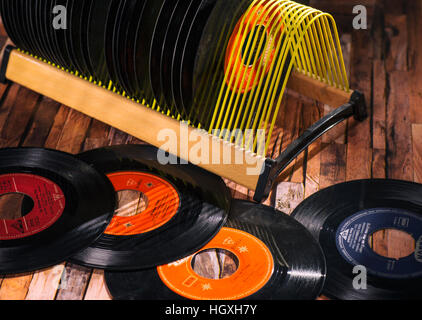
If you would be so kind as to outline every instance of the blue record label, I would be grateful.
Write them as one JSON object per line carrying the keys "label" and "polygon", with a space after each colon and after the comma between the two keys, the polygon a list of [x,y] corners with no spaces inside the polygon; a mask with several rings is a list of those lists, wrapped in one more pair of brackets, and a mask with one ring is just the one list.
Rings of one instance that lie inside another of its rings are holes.
{"label": "blue record label", "polygon": [[[368,273],[385,278],[394,279],[406,279],[422,276],[422,216],[402,209],[386,208],[377,208],[359,212],[342,222],[336,233],[336,244],[339,252],[345,260],[355,266],[359,265],[366,267]],[[416,240],[416,248],[415,252],[408,256],[398,260],[388,258],[381,256],[374,252],[370,245],[369,239],[376,232],[385,229],[396,229],[410,234]]]}

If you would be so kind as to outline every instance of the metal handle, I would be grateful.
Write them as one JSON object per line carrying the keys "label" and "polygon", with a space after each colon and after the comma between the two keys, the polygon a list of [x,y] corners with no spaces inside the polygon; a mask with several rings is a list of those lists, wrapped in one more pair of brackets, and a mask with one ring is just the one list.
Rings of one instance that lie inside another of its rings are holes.
{"label": "metal handle", "polygon": [[356,91],[352,94],[350,102],[335,110],[317,122],[305,131],[301,136],[288,146],[286,150],[276,159],[267,159],[264,171],[260,177],[254,198],[255,202],[261,202],[268,197],[274,183],[276,179],[290,164],[294,160],[314,142],[324,134],[345,120],[346,120],[352,116],[359,121],[363,121],[368,117],[364,94]]}

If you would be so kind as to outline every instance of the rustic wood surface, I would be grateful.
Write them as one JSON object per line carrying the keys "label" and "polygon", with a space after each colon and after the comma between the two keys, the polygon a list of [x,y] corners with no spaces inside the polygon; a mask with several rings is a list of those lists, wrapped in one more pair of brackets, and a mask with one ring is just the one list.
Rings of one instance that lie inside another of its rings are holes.
{"label": "rustic wood surface", "polygon": [[[394,178],[422,183],[422,86],[419,81],[422,74],[422,43],[419,38],[422,31],[422,6],[420,1],[376,0],[364,2],[370,7],[370,30],[340,29],[345,59],[353,88],[365,92],[370,111],[370,119],[360,124],[351,119],[317,141],[283,173],[266,203],[290,214],[299,203],[320,189],[345,181],[368,178]],[[51,148],[73,153],[109,145],[132,143],[143,144],[139,140],[15,84],[0,85],[0,147],[30,146]],[[0,300],[110,300],[103,279],[103,272],[64,263],[57,266],[29,274],[0,277]],[[269,156],[276,156],[307,127],[330,111],[330,107],[289,92],[286,97],[274,136]],[[412,244],[401,233],[386,231],[375,235],[372,243],[376,252],[393,257],[412,250]],[[204,272],[218,278],[231,273],[236,262],[218,252],[208,252],[198,257],[198,261],[218,261],[219,265],[202,264],[198,266],[198,272]],[[352,1],[326,1],[312,0],[315,6],[344,17],[339,25],[349,22]],[[242,199],[251,199],[252,192],[227,180],[234,197]],[[0,41],[2,46],[7,42],[7,35],[1,26]]]}

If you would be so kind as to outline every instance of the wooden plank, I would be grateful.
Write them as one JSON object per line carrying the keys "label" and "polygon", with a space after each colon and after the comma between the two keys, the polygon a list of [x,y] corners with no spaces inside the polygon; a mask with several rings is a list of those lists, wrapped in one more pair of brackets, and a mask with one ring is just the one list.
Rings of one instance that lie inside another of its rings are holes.
{"label": "wooden plank", "polygon": [[414,181],[418,183],[422,183],[422,125],[418,124],[414,124],[412,127],[413,148],[414,164]]}
{"label": "wooden plank", "polygon": [[408,71],[408,43],[407,20],[407,16],[403,15],[387,14],[385,17],[385,26],[386,34],[388,41],[388,46],[389,50],[388,55],[386,61],[386,68],[387,72],[398,71]]}
{"label": "wooden plank", "polygon": [[346,155],[347,149],[346,145],[334,143],[328,144],[322,144],[321,159],[321,167],[320,184],[320,188],[323,189],[336,184],[341,183],[346,181]]}
{"label": "wooden plank", "polygon": [[[178,141],[186,140],[186,148],[182,147],[184,143],[178,149],[178,155],[182,158],[187,158],[186,154],[191,154],[190,150],[197,147],[197,140],[188,138],[192,134],[196,134],[209,144],[208,160],[199,165],[206,170],[229,179],[251,189],[256,189],[260,171],[255,168],[262,168],[266,159],[258,157],[246,151],[229,144],[217,141],[205,132],[196,130],[190,127],[186,127],[187,138],[183,139],[183,127],[179,122],[141,105],[58,69],[28,56],[20,53],[15,50],[11,54],[6,74],[9,79],[41,94],[49,97],[82,113],[114,127],[153,145],[160,147],[165,143],[159,139],[163,133],[163,129],[174,134]],[[217,166],[212,157],[219,151],[220,157]],[[230,160],[230,165],[223,165],[225,154]],[[37,81],[33,81],[33,74],[37,74]],[[236,159],[244,159],[240,165]]]}
{"label": "wooden plank", "polygon": [[[352,118],[348,120],[347,155],[346,180],[351,181],[349,180],[367,179],[371,177],[372,167],[371,124],[370,118],[360,123]],[[356,89],[365,93],[366,102],[369,114],[371,114],[372,102],[372,46],[371,35],[369,31],[356,30],[352,35],[352,43],[353,43],[351,63],[351,83]]]}
{"label": "wooden plank", "polygon": [[422,98],[420,80],[422,72],[422,41],[420,41],[420,34],[422,34],[422,19],[420,18],[422,15],[422,5],[421,1],[413,1],[409,4],[410,10],[407,16],[408,20],[409,50],[409,57],[408,61],[411,80],[409,84],[411,89],[410,92],[410,100],[409,98],[411,113],[411,122],[415,124],[422,124]]}
{"label": "wooden plank", "polygon": [[[289,94],[286,100],[284,121],[282,125],[283,129],[283,135],[281,141],[281,149],[284,151],[299,135],[301,124],[301,117],[303,105],[300,96],[291,94]],[[291,181],[294,172],[295,162],[294,160],[283,172],[277,179],[278,182],[287,181]]]}
{"label": "wooden plank", "polygon": [[372,178],[376,178],[381,179],[386,177],[386,123],[387,104],[386,99],[386,85],[387,81],[384,63],[384,61],[376,59],[378,60],[374,60],[373,85],[376,89],[373,93],[373,119],[372,128],[373,146],[372,169]]}
{"label": "wooden plank", "polygon": [[84,267],[71,264],[67,263],[65,267],[64,271],[61,277],[61,281],[57,291],[56,300],[82,300],[85,294],[89,281],[91,277],[92,270]]}
{"label": "wooden plank", "polygon": [[[93,270],[91,269],[67,263],[64,272],[62,279],[63,280],[57,292],[56,299],[59,300],[83,300],[90,281],[103,281],[103,279],[91,278]],[[116,135],[122,136],[118,134],[115,129],[111,128],[107,125],[98,121],[93,120],[88,130],[88,132],[83,145],[82,151],[86,151],[107,146],[111,144]]]}
{"label": "wooden plank", "polygon": [[320,81],[313,79],[298,72],[294,71],[289,79],[287,86],[288,88],[313,100],[316,100],[324,104],[327,104],[333,107],[339,107],[349,102],[352,92],[347,92],[334,87],[328,85]]}
{"label": "wooden plank", "polygon": [[[59,110],[56,118],[61,125],[62,123],[62,131],[58,134],[59,130],[50,132],[50,135],[46,142],[51,143],[48,147],[53,149],[71,153],[78,153],[86,137],[89,126],[91,122],[91,119],[72,109],[69,113],[64,112],[67,116],[64,122]],[[61,264],[35,273],[30,285],[27,297],[30,300],[50,300],[55,298],[61,282],[62,277],[67,278],[64,274],[65,268],[65,263]],[[57,128],[57,124],[53,127]]]}
{"label": "wooden plank", "polygon": [[46,97],[42,97],[37,111],[32,122],[32,124],[21,146],[28,147],[39,147],[43,146],[51,130],[58,111],[60,107],[60,104]]}
{"label": "wooden plank", "polygon": [[388,102],[387,125],[387,168],[388,178],[405,180],[409,181],[413,181],[414,176],[413,165],[413,150],[411,138],[412,130],[410,120],[409,89],[408,82],[409,80],[407,72],[399,71],[390,72],[390,93]]}
{"label": "wooden plank", "polygon": [[[304,197],[307,198],[320,190],[320,182],[321,160],[321,149],[322,139],[320,138],[311,145],[308,149],[307,156],[306,169],[306,173],[305,188]],[[314,108],[311,114],[311,122],[315,122],[322,117],[323,111],[323,106],[319,104],[316,104],[316,108]]]}
{"label": "wooden plank", "polygon": [[[5,123],[1,128],[2,128],[0,136],[2,143],[0,143],[0,147],[4,148],[7,147],[14,147],[20,145],[23,137],[27,130],[27,126],[32,118],[38,104],[39,95],[23,87],[19,87],[17,91],[13,90],[11,91],[14,97],[14,101]],[[17,95],[14,95],[15,91]]]}
{"label": "wooden plank", "polygon": [[12,109],[15,103],[20,87],[17,85],[11,85],[9,89],[8,88],[8,87],[4,85],[0,85],[2,98],[5,97],[0,109],[0,129],[4,127],[7,122],[7,120]]}
{"label": "wooden plank", "polygon": [[[38,96],[26,89],[13,84],[7,94],[7,96],[0,110],[0,127],[1,137],[4,137],[0,144],[2,146],[17,147],[22,140],[25,132],[25,128],[29,126],[32,114],[36,108]],[[27,292],[32,278],[32,274],[21,274],[19,275],[9,275],[4,278],[1,284],[0,291],[0,300],[22,300],[26,298]]]}
{"label": "wooden plank", "polygon": [[104,271],[100,270],[95,270],[92,275],[91,279],[88,286],[84,300],[110,300],[112,299],[106,287],[106,285],[104,281]]}
{"label": "wooden plank", "polygon": [[304,185],[301,183],[284,182],[277,185],[277,190],[275,208],[280,211],[290,215],[303,200],[304,198]]}
{"label": "wooden plank", "polygon": [[7,276],[4,278],[0,288],[0,300],[23,300],[26,298],[29,286],[31,282],[33,275],[31,274],[24,274],[17,276]]}
{"label": "wooden plank", "polygon": [[39,271],[35,273],[28,289],[28,293],[25,300],[52,300],[55,298],[57,289],[59,287],[62,277],[64,268],[63,264],[49,268],[43,271]]}

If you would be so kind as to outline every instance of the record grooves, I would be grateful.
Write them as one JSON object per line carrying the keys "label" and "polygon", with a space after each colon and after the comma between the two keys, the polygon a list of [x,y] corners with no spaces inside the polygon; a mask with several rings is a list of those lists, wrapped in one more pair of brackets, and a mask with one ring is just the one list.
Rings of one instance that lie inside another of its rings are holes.
{"label": "record grooves", "polygon": [[286,215],[272,208],[243,201],[234,200],[231,208],[229,220],[221,231],[204,247],[196,253],[211,249],[227,250],[239,259],[238,268],[234,274],[227,278],[214,280],[200,276],[194,270],[192,263],[195,259],[196,255],[162,266],[136,272],[106,272],[105,277],[108,289],[114,299],[131,300],[145,299],[168,300],[190,299],[201,300],[237,300],[241,299],[260,300],[289,300],[316,299],[321,292],[324,282],[326,269],[325,260],[320,247],[309,232],[298,222]]}
{"label": "record grooves", "polygon": [[[421,248],[422,238],[422,185],[409,182],[393,180],[375,180],[354,181],[330,187],[315,194],[299,205],[292,215],[296,219],[306,227],[320,243],[327,259],[328,271],[324,294],[330,298],[346,300],[387,300],[418,299],[422,298],[421,288],[422,284],[422,260],[417,248]],[[416,247],[414,253],[398,260],[379,255],[371,247],[370,239],[375,232],[388,229],[398,230],[407,233],[415,239]],[[354,267],[364,267],[367,272],[367,289],[361,290],[355,287],[354,282],[355,276]]]}
{"label": "record grooves", "polygon": [[[110,270],[138,270],[172,262],[195,252],[213,237],[225,223],[230,204],[230,194],[222,179],[192,165],[160,165],[157,161],[158,149],[149,146],[128,145],[110,147],[91,151],[79,155],[80,159],[90,164],[97,170],[107,175],[112,182],[117,192],[130,191],[140,192],[142,200],[135,206],[146,207],[133,215],[124,217],[116,215],[102,237],[89,248],[71,258],[72,262],[86,266]],[[125,211],[124,207],[119,209]]]}
{"label": "record grooves", "polygon": [[[0,210],[3,214],[0,220],[0,274],[13,274],[34,271],[60,263],[87,247],[101,236],[111,219],[115,208],[115,194],[109,181],[102,175],[83,162],[70,155],[56,151],[32,148],[0,149],[0,199],[3,201],[12,195],[23,195],[29,200],[24,202],[21,214],[11,217],[7,205],[5,210]],[[28,207],[28,202],[34,205]]]}

